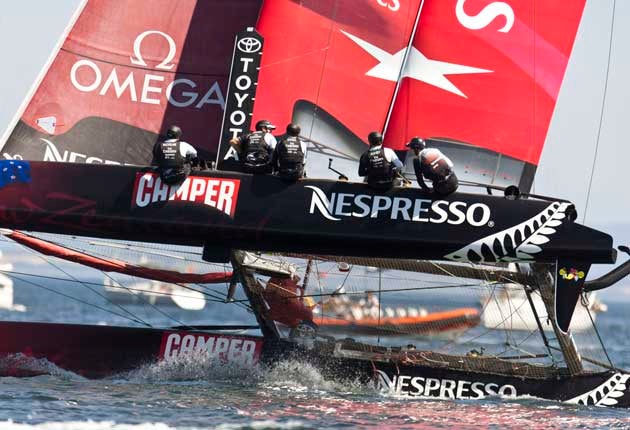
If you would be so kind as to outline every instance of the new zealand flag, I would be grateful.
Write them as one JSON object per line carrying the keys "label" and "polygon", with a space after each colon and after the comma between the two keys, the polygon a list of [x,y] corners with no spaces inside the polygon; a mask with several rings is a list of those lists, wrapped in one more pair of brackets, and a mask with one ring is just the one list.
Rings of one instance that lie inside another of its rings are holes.
{"label": "new zealand flag", "polygon": [[13,183],[31,183],[31,168],[28,161],[18,160],[0,160],[0,188]]}

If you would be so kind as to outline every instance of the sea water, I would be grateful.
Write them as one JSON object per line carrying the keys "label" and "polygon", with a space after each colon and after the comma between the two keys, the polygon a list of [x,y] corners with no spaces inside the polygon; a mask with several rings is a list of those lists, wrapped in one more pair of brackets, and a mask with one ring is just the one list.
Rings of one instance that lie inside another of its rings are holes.
{"label": "sea water", "polygon": [[[447,401],[398,398],[380,394],[371,386],[325,379],[316,369],[300,362],[282,362],[271,368],[242,369],[217,365],[199,358],[190,358],[175,362],[149,365],[125,374],[102,380],[89,380],[45,362],[52,374],[30,378],[0,378],[0,429],[154,430],[179,429],[246,429],[393,428],[525,428],[532,429],[563,428],[630,428],[630,410],[575,406],[533,398],[510,400],[491,398],[480,401]],[[124,323],[124,321],[70,302],[62,297],[44,298],[38,289],[22,286],[16,289],[15,302],[26,304],[27,312],[0,311],[0,319],[105,323]],[[598,315],[598,326],[614,363],[621,368],[630,368],[630,331],[626,316],[630,310],[630,304],[609,303],[609,311]]]}

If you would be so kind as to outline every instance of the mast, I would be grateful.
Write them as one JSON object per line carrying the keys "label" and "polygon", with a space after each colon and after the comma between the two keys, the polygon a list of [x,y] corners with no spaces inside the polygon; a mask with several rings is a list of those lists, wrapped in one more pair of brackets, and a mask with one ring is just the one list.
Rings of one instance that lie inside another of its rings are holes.
{"label": "mast", "polygon": [[415,21],[403,59],[401,66],[393,95],[389,106],[388,111],[383,128],[383,137],[386,134],[388,126],[393,110],[400,87],[405,71],[410,51],[413,47],[413,44],[417,30],[419,22],[420,15],[424,5],[424,0],[422,0],[419,6]]}

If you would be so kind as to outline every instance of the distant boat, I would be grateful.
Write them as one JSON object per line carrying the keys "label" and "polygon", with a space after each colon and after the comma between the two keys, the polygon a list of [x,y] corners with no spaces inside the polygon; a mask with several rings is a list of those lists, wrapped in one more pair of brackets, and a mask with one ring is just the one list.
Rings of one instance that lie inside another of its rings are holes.
{"label": "distant boat", "polygon": [[[0,309],[21,312],[26,312],[26,307],[21,304],[14,304],[13,282],[12,279],[2,273],[0,273]],[[0,251],[0,272],[9,272],[13,270],[13,265],[10,263],[2,263],[2,251]]]}
{"label": "distant boat", "polygon": [[[500,292],[483,298],[482,303],[483,310],[481,317],[482,324],[487,328],[502,330],[519,330],[532,331],[538,329],[535,316],[523,289],[506,288]],[[584,331],[592,328],[591,316],[594,322],[598,312],[607,312],[607,305],[601,302],[593,292],[589,295],[588,306],[584,306],[581,302],[577,303],[575,311],[571,320],[571,331]],[[553,326],[548,318],[545,306],[539,294],[531,294],[535,310],[545,331],[553,331]]]}
{"label": "distant boat", "polygon": [[206,301],[204,295],[200,292],[174,284],[156,281],[144,280],[123,286],[114,282],[110,277],[105,277],[105,292],[107,297],[111,302],[119,304],[149,304],[157,306],[176,306],[185,310],[197,311],[205,308]]}

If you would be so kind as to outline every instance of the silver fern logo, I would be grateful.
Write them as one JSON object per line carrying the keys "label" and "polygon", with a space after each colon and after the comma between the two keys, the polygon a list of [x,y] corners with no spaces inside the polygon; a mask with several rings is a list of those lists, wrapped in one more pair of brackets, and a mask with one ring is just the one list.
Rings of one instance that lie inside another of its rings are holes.
{"label": "silver fern logo", "polygon": [[446,259],[457,261],[486,262],[508,262],[533,260],[533,255],[542,252],[541,246],[549,242],[552,235],[556,233],[556,227],[562,225],[569,203],[554,202],[537,215],[513,227],[478,240],[456,251],[445,256]]}
{"label": "silver fern logo", "polygon": [[627,374],[615,373],[614,375],[594,389],[574,398],[567,400],[567,403],[584,405],[605,406],[614,406],[618,404],[618,399],[625,396],[627,388],[626,384],[630,376]]}

